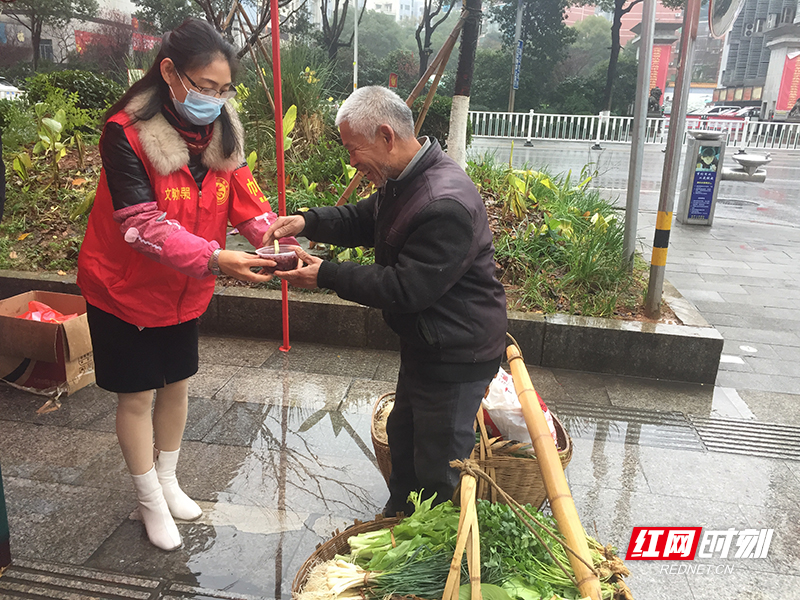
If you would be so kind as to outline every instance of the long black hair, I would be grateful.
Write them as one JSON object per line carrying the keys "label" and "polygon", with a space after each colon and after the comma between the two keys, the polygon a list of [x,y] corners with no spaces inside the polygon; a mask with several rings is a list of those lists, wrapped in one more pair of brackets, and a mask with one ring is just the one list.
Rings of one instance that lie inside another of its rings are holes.
{"label": "long black hair", "polygon": [[[238,61],[234,49],[207,21],[188,17],[180,26],[163,36],[161,46],[153,64],[144,76],[130,87],[127,91],[105,114],[106,121],[117,113],[125,109],[133,97],[151,88],[156,91],[145,105],[132,116],[133,122],[149,120],[161,111],[162,105],[171,102],[170,90],[160,71],[161,62],[166,58],[171,59],[177,71],[184,73],[188,71],[206,67],[219,58],[227,60],[233,78],[238,67]],[[222,145],[224,154],[227,158],[235,151],[236,143],[235,134],[227,112],[223,110],[220,115],[222,127]]]}

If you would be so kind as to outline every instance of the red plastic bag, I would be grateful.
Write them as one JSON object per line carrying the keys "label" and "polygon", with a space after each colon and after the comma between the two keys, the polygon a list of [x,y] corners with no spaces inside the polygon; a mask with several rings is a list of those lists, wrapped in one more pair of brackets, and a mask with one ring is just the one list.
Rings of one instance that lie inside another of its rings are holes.
{"label": "red plastic bag", "polygon": [[78,316],[77,313],[68,315],[64,315],[41,302],[33,300],[29,302],[29,310],[18,317],[23,319],[42,322],[58,324]]}

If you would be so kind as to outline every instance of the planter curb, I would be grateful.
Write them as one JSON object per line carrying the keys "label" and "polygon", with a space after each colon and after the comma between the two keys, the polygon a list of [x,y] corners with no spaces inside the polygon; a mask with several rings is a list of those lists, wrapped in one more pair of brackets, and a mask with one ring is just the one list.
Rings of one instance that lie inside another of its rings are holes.
{"label": "planter curb", "polygon": [[[519,342],[527,365],[638,377],[710,384],[715,382],[724,339],[673,286],[664,282],[664,299],[685,325],[676,325],[587,317],[509,312],[509,332]],[[398,338],[384,323],[380,311],[343,300],[332,294],[314,294],[290,292],[290,334],[293,341],[386,350],[399,350]],[[200,320],[201,332],[208,334],[281,339],[281,295],[279,291],[237,287],[218,287],[206,312]],[[74,277],[14,271],[0,271],[0,299],[35,289],[80,294]]]}

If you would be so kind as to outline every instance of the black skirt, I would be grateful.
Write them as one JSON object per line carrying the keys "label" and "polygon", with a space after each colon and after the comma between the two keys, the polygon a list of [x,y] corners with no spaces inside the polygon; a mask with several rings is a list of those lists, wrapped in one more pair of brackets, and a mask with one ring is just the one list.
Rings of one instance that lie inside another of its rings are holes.
{"label": "black skirt", "polygon": [[198,369],[198,319],[172,326],[141,329],[87,303],[87,315],[92,342],[97,386],[109,391],[119,393],[131,393],[161,388],[168,384],[183,380],[195,374]]}

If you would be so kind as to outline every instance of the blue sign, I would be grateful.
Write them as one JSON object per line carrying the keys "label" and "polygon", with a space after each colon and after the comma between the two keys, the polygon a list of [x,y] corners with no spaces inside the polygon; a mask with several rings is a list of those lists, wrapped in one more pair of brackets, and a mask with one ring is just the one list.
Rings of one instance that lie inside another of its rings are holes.
{"label": "blue sign", "polygon": [[700,146],[698,153],[696,167],[688,207],[687,219],[708,220],[710,219],[717,176],[717,170],[719,163],[720,146]]}
{"label": "blue sign", "polygon": [[523,40],[519,40],[517,46],[516,51],[514,72],[513,85],[513,89],[517,90],[519,87],[519,79],[521,62],[523,46]]}

